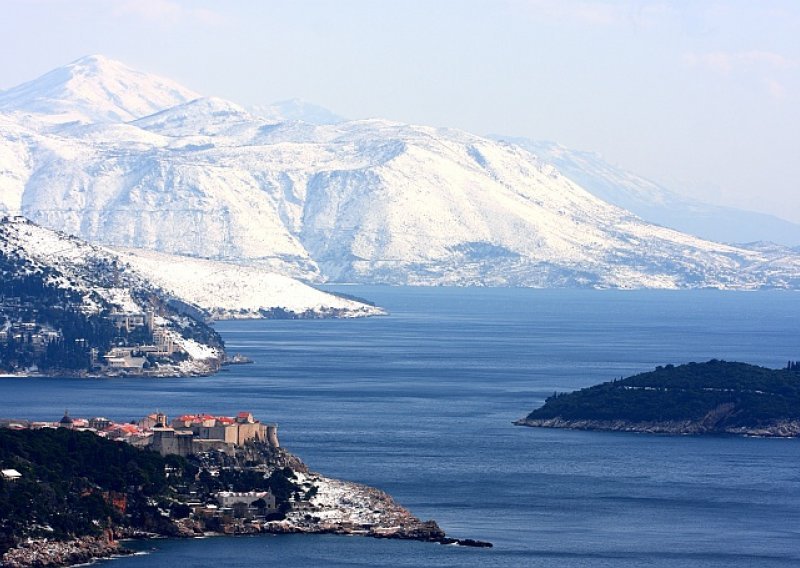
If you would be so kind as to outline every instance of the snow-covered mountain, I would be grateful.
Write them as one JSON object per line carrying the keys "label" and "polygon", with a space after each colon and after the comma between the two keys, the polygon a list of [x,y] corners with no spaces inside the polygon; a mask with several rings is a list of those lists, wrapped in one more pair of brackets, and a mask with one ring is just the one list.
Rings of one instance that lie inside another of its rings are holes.
{"label": "snow-covered mountain", "polygon": [[[6,211],[20,210],[32,220],[100,243],[251,265],[310,280],[406,284],[632,287],[717,287],[728,288],[799,287],[800,256],[719,244],[648,223],[622,208],[603,201],[524,148],[460,131],[371,120],[324,124],[270,121],[222,99],[199,98],[154,110],[152,114],[112,123],[105,117],[90,124],[64,123],[54,128],[52,114],[39,121],[20,122],[14,109],[0,116],[0,155],[11,180],[1,189]],[[120,85],[114,66],[107,65],[103,85]],[[28,92],[45,110],[48,89]],[[127,101],[128,93],[123,89],[115,98]]]}
{"label": "snow-covered mountain", "polygon": [[641,176],[608,163],[597,153],[572,150],[553,142],[502,136],[491,136],[496,139],[514,143],[532,152],[544,161],[553,165],[562,173],[601,199],[630,211],[643,219],[715,241],[744,243],[752,241],[765,240],[787,245],[800,244],[800,225],[771,215],[710,204],[683,196]]}

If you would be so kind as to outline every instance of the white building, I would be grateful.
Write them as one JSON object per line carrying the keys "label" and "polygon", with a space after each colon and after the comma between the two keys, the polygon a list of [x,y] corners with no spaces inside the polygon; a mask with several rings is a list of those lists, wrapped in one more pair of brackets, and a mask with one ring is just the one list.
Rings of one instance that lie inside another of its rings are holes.
{"label": "white building", "polygon": [[0,473],[3,479],[9,481],[16,481],[22,478],[22,474],[15,469],[2,469]]}

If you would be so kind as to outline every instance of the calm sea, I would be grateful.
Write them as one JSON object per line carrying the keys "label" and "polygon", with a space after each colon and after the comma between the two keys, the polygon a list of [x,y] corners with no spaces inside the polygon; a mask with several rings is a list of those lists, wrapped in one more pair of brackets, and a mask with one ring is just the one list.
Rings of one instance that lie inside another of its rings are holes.
{"label": "calm sea", "polygon": [[800,441],[656,436],[545,430],[516,427],[510,423],[541,404],[545,396],[646,370],[660,364],[723,358],[777,367],[800,357],[800,293],[549,291],[514,289],[435,289],[348,287],[338,289],[370,299],[389,309],[391,316],[353,321],[254,321],[217,324],[231,351],[244,353],[257,361],[208,378],[153,380],[0,379],[0,415],[56,420],[67,407],[72,415],[130,419],[158,409],[171,414],[187,411],[228,413],[249,409],[262,419],[279,422],[282,444],[299,455],[316,471],[381,487],[422,518],[435,518],[451,536],[491,540],[496,548],[484,550],[334,536],[272,536],[144,543],[150,555],[112,561],[117,567],[204,566],[382,566],[710,567],[797,566],[800,562]]}

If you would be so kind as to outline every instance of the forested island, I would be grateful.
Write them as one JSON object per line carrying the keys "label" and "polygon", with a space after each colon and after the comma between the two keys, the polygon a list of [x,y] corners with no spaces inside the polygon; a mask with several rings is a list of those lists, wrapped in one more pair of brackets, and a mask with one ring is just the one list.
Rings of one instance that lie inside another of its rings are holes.
{"label": "forested island", "polygon": [[800,437],[800,363],[790,361],[784,369],[771,369],[744,363],[712,360],[707,362],[660,366],[653,371],[604,383],[569,393],[554,393],[543,405],[514,424],[535,427],[678,434],[723,434],[774,437]]}

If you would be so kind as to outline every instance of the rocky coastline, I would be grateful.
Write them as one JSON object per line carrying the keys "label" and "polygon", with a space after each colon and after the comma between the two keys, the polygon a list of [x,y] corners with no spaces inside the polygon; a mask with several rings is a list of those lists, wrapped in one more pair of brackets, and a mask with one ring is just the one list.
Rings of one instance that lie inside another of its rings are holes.
{"label": "rocky coastline", "polygon": [[186,365],[182,367],[174,366],[143,372],[121,370],[107,371],[94,371],[67,369],[49,370],[45,372],[39,370],[14,372],[6,371],[0,371],[0,379],[39,379],[60,378],[89,379],[134,378],[194,378],[213,376],[221,370],[223,366],[216,360],[211,364],[202,361],[198,364]]}
{"label": "rocky coastline", "polygon": [[484,548],[492,548],[492,543],[471,539],[449,538],[434,520],[423,521],[399,504],[386,492],[366,485],[330,478],[307,470],[302,462],[290,454],[298,484],[305,490],[315,489],[316,493],[309,501],[294,502],[284,519],[268,521],[251,520],[226,526],[220,531],[211,530],[203,521],[190,518],[173,520],[151,532],[128,528],[109,529],[101,536],[85,536],[68,540],[28,539],[7,551],[2,557],[2,568],[53,568],[77,565],[134,553],[120,542],[125,539],[176,538],[199,538],[211,535],[232,536],[266,534],[335,534],[387,539],[410,540],[448,545]]}
{"label": "rocky coastline", "polygon": [[635,422],[624,420],[592,420],[588,419],[570,420],[559,417],[539,419],[524,418],[514,422],[515,425],[543,428],[571,429],[576,430],[622,432],[672,435],[729,435],[749,437],[780,438],[791,438],[800,437],[800,421],[781,421],[770,425],[746,427],[720,426],[716,422],[706,420],[666,421],[649,421]]}
{"label": "rocky coastline", "polygon": [[32,539],[22,543],[6,552],[2,557],[2,567],[7,568],[51,568],[76,565],[89,563],[99,559],[105,559],[117,556],[134,554],[131,550],[127,549],[116,540],[113,534],[107,533],[100,537],[87,536],[65,541],[44,539]]}
{"label": "rocky coastline", "polygon": [[299,476],[301,486],[316,488],[317,494],[309,501],[310,509],[305,511],[291,511],[283,523],[295,532],[326,533],[360,535],[377,538],[414,540],[444,544],[456,544],[464,546],[492,547],[491,543],[469,539],[455,539],[447,536],[434,520],[422,521],[396,502],[390,495],[378,489],[361,484],[328,478],[316,473],[312,472]]}
{"label": "rocky coastline", "polygon": [[119,539],[178,538],[199,538],[213,534],[224,536],[267,534],[330,534],[362,536],[383,539],[413,540],[440,544],[484,548],[492,548],[492,543],[471,539],[449,538],[434,520],[422,521],[396,502],[388,493],[366,485],[328,478],[316,473],[297,474],[303,486],[317,488],[318,494],[305,506],[298,506],[288,513],[285,519],[279,521],[253,522],[230,527],[223,532],[210,531],[201,523],[187,519],[174,521],[167,529],[159,533],[130,530],[110,531],[99,537],[86,536],[64,541],[47,539],[30,539],[7,551],[2,557],[2,568],[53,568],[77,565],[134,553],[122,545]]}
{"label": "rocky coastline", "polygon": [[[353,535],[385,539],[414,540],[442,544],[489,548],[494,546],[488,542],[471,539],[449,538],[434,520],[423,521],[399,504],[386,492],[366,485],[326,477],[314,472],[303,471],[301,466],[295,472],[299,485],[306,490],[315,489],[316,495],[307,502],[296,503],[283,520],[258,522],[254,521],[230,526],[218,534],[229,535],[278,534],[330,534]],[[187,519],[174,522],[175,530],[162,536],[175,536],[187,538],[206,536],[210,533],[202,523]]]}

